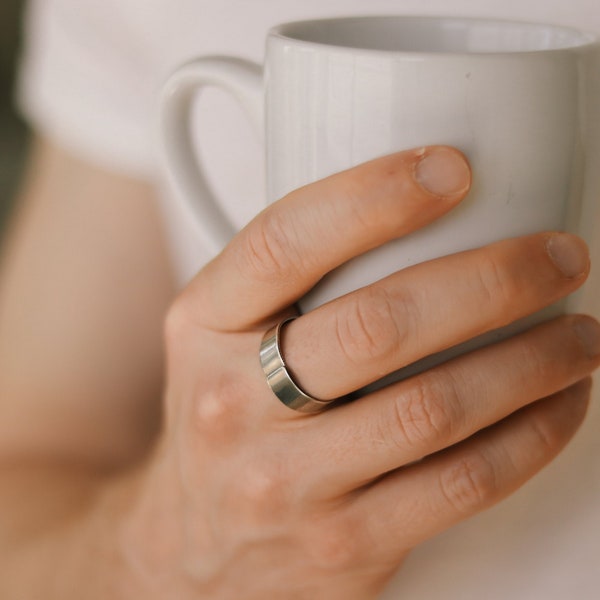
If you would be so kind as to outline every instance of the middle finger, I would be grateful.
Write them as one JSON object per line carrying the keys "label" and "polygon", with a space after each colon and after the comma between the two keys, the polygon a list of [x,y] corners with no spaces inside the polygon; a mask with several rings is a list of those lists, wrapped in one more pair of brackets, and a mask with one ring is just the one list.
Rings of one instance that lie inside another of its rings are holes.
{"label": "middle finger", "polygon": [[503,241],[481,248],[441,258],[409,268],[312,311],[287,325],[282,340],[283,354],[297,384],[310,395],[325,401],[341,397],[415,361],[517,320],[554,302],[575,290],[583,283],[589,270],[589,256],[584,242],[574,235],[560,233],[543,233]]}

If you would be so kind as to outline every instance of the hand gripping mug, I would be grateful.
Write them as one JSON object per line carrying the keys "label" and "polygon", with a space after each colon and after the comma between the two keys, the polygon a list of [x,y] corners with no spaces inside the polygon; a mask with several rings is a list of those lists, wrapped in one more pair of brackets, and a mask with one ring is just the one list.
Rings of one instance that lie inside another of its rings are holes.
{"label": "hand gripping mug", "polygon": [[[265,137],[268,203],[301,186],[373,158],[400,150],[442,143],[460,148],[470,160],[474,175],[472,192],[460,206],[434,224],[352,260],[330,274],[299,302],[303,312],[411,265],[506,238],[546,230],[569,230],[590,239],[596,197],[600,197],[600,150],[600,43],[596,35],[564,27],[484,19],[396,16],[342,18],[289,23],[273,28],[267,36],[265,67],[234,57],[200,57],[182,66],[168,79],[161,96],[160,125],[165,161],[171,180],[197,217],[206,243],[217,254],[236,232],[207,185],[193,148],[190,124],[191,107],[197,94],[209,85],[223,88],[236,98]],[[502,338],[567,310],[565,300],[521,321],[403,369],[395,378],[408,376],[462,352]]]}

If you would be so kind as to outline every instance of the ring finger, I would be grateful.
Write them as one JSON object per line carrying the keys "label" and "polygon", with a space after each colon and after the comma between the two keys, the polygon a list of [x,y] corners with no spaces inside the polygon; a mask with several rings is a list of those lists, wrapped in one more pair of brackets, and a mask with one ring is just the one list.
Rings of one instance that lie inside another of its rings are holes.
{"label": "ring finger", "polygon": [[590,267],[586,245],[576,235],[543,233],[500,242],[478,249],[438,259],[409,268],[319,308],[287,325],[282,339],[283,353],[296,382],[310,395],[323,400],[331,400],[349,393],[417,360],[524,317],[570,293],[583,283]]}

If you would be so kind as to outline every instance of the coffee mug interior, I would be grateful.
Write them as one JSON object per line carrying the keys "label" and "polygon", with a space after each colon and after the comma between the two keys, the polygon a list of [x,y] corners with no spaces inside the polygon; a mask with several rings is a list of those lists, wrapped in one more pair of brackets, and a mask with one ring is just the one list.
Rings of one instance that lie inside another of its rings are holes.
{"label": "coffee mug interior", "polygon": [[298,22],[282,25],[274,29],[271,34],[301,42],[359,49],[422,53],[508,53],[544,51],[581,46],[596,41],[593,35],[565,27],[495,20],[435,17],[382,16],[378,17],[355,17]]}

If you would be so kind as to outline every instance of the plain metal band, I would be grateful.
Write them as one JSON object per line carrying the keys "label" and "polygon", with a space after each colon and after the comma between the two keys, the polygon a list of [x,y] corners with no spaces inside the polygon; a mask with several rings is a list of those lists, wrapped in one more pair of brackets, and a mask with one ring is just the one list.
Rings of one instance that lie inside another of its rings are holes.
{"label": "plain metal band", "polygon": [[281,327],[296,317],[292,317],[282,321],[264,334],[260,349],[260,361],[268,383],[272,391],[282,403],[293,410],[305,413],[315,413],[320,412],[329,405],[332,401],[322,401],[312,397],[302,391],[295,383],[288,372],[280,348],[280,337]]}

